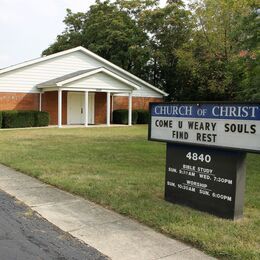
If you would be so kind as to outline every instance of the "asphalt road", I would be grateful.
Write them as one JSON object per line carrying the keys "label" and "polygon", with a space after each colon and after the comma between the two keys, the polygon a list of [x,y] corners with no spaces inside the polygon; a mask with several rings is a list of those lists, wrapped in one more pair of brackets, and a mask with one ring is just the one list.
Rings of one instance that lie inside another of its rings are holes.
{"label": "asphalt road", "polygon": [[66,259],[78,259],[82,260],[86,259],[91,260],[103,260],[107,258],[95,249],[81,242],[67,233],[62,231],[50,223],[19,201],[0,190],[0,260],[24,260],[57,259],[61,260]]}

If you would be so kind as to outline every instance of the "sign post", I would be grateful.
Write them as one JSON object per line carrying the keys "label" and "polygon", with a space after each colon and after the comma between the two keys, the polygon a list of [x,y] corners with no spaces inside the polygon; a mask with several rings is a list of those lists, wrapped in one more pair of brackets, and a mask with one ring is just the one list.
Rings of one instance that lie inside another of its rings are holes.
{"label": "sign post", "polygon": [[166,165],[165,196],[165,200],[175,203],[186,205],[221,217],[235,220],[243,216],[244,193],[245,181],[245,164],[246,152],[260,153],[260,104],[256,103],[244,103],[240,104],[222,103],[205,103],[201,104],[189,103],[150,103],[150,109],[149,140],[167,142]]}

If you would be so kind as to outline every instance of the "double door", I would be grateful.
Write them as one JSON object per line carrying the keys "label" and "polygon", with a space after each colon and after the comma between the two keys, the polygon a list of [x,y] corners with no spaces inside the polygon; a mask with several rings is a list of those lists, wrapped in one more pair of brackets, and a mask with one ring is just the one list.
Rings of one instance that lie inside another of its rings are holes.
{"label": "double door", "polygon": [[[83,92],[69,92],[68,95],[68,112],[67,117],[68,115],[68,124],[84,124],[85,112],[84,110],[85,96]],[[94,93],[89,93],[88,96],[88,124],[94,124]]]}

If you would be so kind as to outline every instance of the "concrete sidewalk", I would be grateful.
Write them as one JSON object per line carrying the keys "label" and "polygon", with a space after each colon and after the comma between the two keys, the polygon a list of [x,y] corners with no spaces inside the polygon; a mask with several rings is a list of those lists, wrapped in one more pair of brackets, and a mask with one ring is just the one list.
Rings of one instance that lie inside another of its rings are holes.
{"label": "concrete sidewalk", "polygon": [[55,225],[103,253],[114,260],[152,260],[161,259],[165,260],[176,259],[214,259],[201,252],[185,244],[158,233],[151,229],[139,223],[79,197],[60,190],[39,181],[33,178],[13,170],[0,164],[0,188],[11,195],[22,201],[49,221]]}

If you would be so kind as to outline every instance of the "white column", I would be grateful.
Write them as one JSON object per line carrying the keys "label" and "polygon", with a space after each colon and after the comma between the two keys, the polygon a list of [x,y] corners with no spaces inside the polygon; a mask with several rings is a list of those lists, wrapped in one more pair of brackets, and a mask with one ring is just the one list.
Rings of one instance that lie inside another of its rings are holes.
{"label": "white column", "polygon": [[107,92],[107,124],[109,127],[110,123],[110,92]]}
{"label": "white column", "polygon": [[58,89],[58,127],[61,128],[62,126],[62,90],[60,89]]}
{"label": "white column", "polygon": [[113,115],[114,105],[114,101],[113,103],[114,99],[114,96],[115,95],[111,94],[111,114],[110,112],[111,116],[111,120],[113,123]]}
{"label": "white column", "polygon": [[42,111],[42,93],[40,93],[39,98],[39,111]]}
{"label": "white column", "polygon": [[88,111],[89,113],[88,108],[88,98],[89,94],[88,96],[88,91],[85,91],[84,94],[85,94],[84,97],[85,95],[84,101],[84,105],[85,117],[84,121],[85,123],[85,127],[89,126],[88,125]]}
{"label": "white column", "polygon": [[129,95],[128,104],[128,125],[131,126],[132,124],[132,94],[130,91]]}

